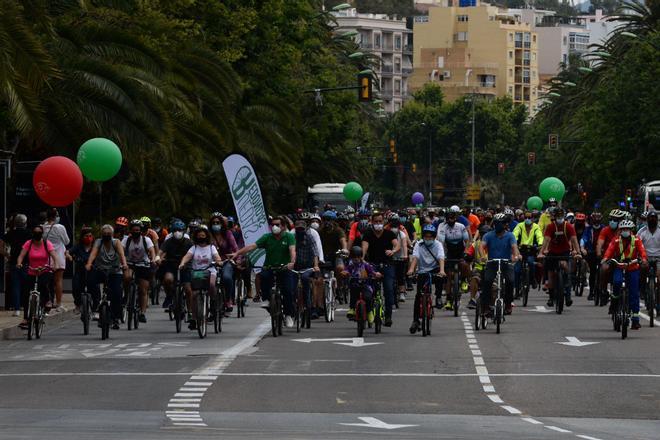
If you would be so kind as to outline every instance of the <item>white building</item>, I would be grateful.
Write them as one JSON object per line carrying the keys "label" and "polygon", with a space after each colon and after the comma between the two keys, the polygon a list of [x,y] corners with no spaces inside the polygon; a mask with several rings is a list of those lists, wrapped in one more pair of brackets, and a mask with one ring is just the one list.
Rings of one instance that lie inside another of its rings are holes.
{"label": "white building", "polygon": [[621,21],[608,21],[610,16],[603,15],[603,11],[599,9],[592,15],[582,15],[578,17],[585,20],[586,26],[590,33],[590,43],[595,44],[603,44],[608,38],[610,33],[623,24]]}
{"label": "white building", "polygon": [[409,96],[408,91],[408,78],[412,72],[412,31],[406,27],[406,22],[405,18],[392,17],[382,14],[361,14],[352,8],[333,13],[337,20],[339,32],[357,31],[356,42],[360,45],[361,51],[373,53],[381,58],[381,65],[375,68],[375,72],[380,81],[380,97],[383,101],[384,110],[390,113],[398,111]]}

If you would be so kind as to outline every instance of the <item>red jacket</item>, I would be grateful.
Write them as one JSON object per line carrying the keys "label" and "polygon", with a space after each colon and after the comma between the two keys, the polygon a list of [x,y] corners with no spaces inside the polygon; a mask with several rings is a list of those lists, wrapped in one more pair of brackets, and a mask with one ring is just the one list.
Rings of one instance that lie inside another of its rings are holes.
{"label": "red jacket", "polygon": [[[620,262],[624,262],[626,260],[633,260],[640,259],[646,262],[647,256],[642,241],[632,234],[628,239],[618,236],[611,241],[604,255],[604,260],[615,259]],[[639,264],[635,263],[627,267],[628,272],[634,271],[639,269]],[[633,249],[631,249],[631,245],[634,241]]]}

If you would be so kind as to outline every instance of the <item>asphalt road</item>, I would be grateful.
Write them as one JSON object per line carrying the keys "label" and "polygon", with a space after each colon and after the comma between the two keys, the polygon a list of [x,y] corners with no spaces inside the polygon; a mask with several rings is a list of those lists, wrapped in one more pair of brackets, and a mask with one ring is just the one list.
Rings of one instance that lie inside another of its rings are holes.
{"label": "asphalt road", "polygon": [[395,438],[400,439],[471,439],[486,436],[493,439],[659,439],[660,431],[660,328],[642,327],[623,342],[613,330],[605,308],[595,308],[581,297],[560,316],[545,308],[542,294],[534,291],[528,308],[516,307],[497,336],[493,327],[475,332],[472,325],[472,310],[459,317],[444,311],[437,312],[432,336],[410,335],[411,301],[406,302],[394,315],[394,326],[377,336],[370,330],[363,339],[356,338],[355,326],[339,311],[337,322],[313,321],[311,330],[285,329],[283,337],[272,338],[266,312],[252,304],[245,319],[228,318],[221,335],[211,334],[204,341],[188,330],[177,335],[166,315],[156,308],[150,309],[147,324],[136,331],[112,331],[110,341],[101,341],[98,329],[83,337],[81,324],[74,320],[48,330],[40,341],[0,340],[0,439],[90,439],[248,438],[311,439]]}

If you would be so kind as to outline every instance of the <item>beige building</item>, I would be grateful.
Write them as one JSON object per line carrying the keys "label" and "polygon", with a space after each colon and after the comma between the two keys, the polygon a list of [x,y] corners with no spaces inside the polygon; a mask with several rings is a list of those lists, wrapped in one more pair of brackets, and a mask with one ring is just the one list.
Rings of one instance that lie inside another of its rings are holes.
{"label": "beige building", "polygon": [[381,64],[374,71],[380,82],[380,97],[383,101],[383,109],[390,113],[398,111],[409,96],[408,87],[408,79],[412,71],[412,31],[406,27],[406,20],[402,18],[392,17],[382,14],[367,14],[357,13],[355,7],[333,13],[337,20],[339,32],[357,31],[356,41],[359,45],[362,52],[369,52],[381,58]]}
{"label": "beige building", "polygon": [[475,2],[475,6],[465,7],[454,6],[452,0],[441,5],[429,7],[429,15],[416,17],[413,28],[414,34],[414,72],[409,83],[413,91],[430,82],[440,84],[448,100],[454,100],[466,94],[476,93],[485,97],[510,96],[516,104],[525,104],[532,115],[536,111],[539,80],[537,62],[537,35],[529,25],[494,6],[484,3]]}

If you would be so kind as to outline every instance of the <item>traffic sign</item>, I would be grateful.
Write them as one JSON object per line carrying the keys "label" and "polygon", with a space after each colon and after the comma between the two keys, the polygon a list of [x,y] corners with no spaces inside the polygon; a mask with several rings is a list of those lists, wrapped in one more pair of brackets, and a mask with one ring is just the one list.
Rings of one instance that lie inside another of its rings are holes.
{"label": "traffic sign", "polygon": [[467,200],[480,200],[481,196],[481,192],[480,185],[476,184],[472,185],[468,185],[467,190],[467,192],[466,196]]}

